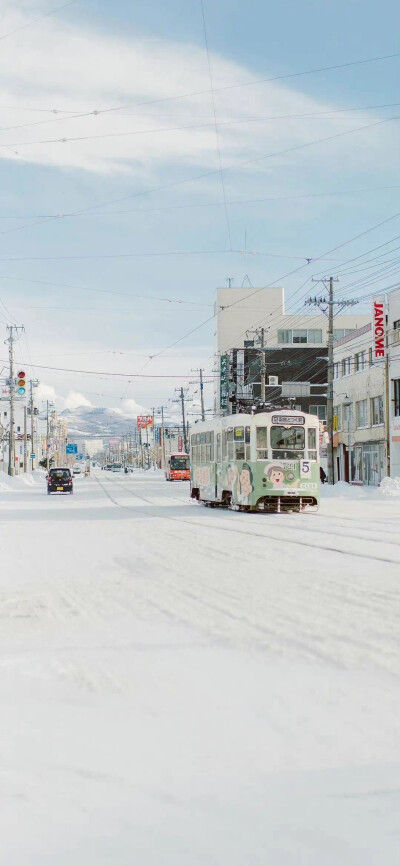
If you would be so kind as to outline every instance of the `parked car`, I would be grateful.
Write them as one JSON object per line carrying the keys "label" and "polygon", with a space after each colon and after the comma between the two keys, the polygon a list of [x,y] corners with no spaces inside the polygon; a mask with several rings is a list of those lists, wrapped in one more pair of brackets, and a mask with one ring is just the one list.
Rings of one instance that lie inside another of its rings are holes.
{"label": "parked car", "polygon": [[73,475],[80,475],[82,471],[81,467],[79,464],[75,464],[73,468]]}
{"label": "parked car", "polygon": [[54,467],[49,470],[47,477],[47,491],[48,495],[55,492],[66,493],[73,494],[73,480],[70,469],[66,467]]}

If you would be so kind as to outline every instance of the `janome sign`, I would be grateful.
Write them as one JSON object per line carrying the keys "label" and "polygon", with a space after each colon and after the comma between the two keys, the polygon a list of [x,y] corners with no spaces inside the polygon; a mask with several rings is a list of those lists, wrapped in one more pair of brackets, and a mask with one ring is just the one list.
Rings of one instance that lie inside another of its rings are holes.
{"label": "janome sign", "polygon": [[386,351],[385,344],[385,307],[383,297],[373,299],[373,355],[374,359],[384,359]]}

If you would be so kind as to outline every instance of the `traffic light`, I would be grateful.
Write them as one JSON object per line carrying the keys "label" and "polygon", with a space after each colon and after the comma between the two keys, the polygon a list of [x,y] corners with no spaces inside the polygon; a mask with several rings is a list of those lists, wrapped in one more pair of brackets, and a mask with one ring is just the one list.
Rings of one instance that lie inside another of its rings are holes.
{"label": "traffic light", "polygon": [[26,392],[26,385],[25,372],[21,370],[21,371],[18,372],[17,380],[18,379],[17,383],[18,385],[18,392],[22,397]]}

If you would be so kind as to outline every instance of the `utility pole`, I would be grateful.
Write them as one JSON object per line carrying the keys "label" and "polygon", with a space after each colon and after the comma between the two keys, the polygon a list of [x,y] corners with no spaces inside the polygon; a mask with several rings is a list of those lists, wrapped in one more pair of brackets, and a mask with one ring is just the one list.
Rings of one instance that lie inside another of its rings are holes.
{"label": "utility pole", "polygon": [[46,459],[47,473],[49,472],[50,464],[50,441],[49,443],[50,435],[50,413],[48,409],[53,408],[54,404],[48,400],[46,402]]}
{"label": "utility pole", "polygon": [[23,332],[24,326],[9,325],[7,329],[9,333],[9,337],[6,341],[9,345],[9,380],[10,402],[9,446],[8,475],[15,476],[15,390],[14,367],[14,351],[13,346],[19,331]]}
{"label": "utility pole", "polygon": [[[334,300],[333,283],[338,282],[338,278],[331,277],[320,280],[312,280],[315,282],[321,282],[325,285],[329,283],[328,297],[316,297],[307,299],[305,304],[317,306],[328,318],[328,360],[327,383],[327,429],[329,438],[327,451],[328,461],[328,484],[334,484],[333,438],[333,385],[334,379],[333,356],[333,329],[334,317],[346,307],[355,305],[358,301],[354,299],[348,300]],[[334,306],[338,306],[338,311],[334,311]]]}
{"label": "utility pole", "polygon": [[[29,402],[31,421],[30,425],[31,427],[31,454],[35,454],[34,439],[34,409],[33,394],[33,390],[34,384],[32,380],[30,380],[30,397]],[[31,469],[34,472],[34,460],[31,455]]]}
{"label": "utility pole", "polygon": [[27,441],[27,408],[25,404],[23,412],[24,414],[24,443],[23,466],[23,470],[25,474],[28,469]]}
{"label": "utility pole", "polygon": [[183,435],[184,449],[185,453],[188,453],[187,446],[188,445],[187,440],[187,436],[185,416],[185,396],[183,387],[174,390],[179,393],[179,398],[175,402],[181,402],[182,420],[182,427]]}
{"label": "utility pole", "polygon": [[205,421],[204,395],[204,393],[203,370],[204,369],[201,368],[194,370],[191,371],[194,372],[199,372],[200,389],[201,411],[201,421]]}

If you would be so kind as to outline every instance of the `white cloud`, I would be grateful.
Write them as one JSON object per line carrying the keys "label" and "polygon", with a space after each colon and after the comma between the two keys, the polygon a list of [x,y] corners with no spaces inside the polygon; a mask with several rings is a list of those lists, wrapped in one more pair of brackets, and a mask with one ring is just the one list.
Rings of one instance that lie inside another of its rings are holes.
{"label": "white cloud", "polygon": [[92,403],[84,395],[78,392],[74,391],[69,391],[64,401],[64,408],[69,409],[74,409],[82,407],[87,407],[92,408]]}
{"label": "white cloud", "polygon": [[123,401],[123,410],[114,410],[117,411],[121,411],[124,415],[128,415],[136,418],[137,415],[146,414],[150,411],[138,403],[134,399],[130,398]]}
{"label": "white cloud", "polygon": [[[201,91],[202,95],[87,117],[63,120],[53,114],[46,123],[2,132],[0,141],[12,149],[0,148],[0,156],[12,159],[11,150],[17,150],[21,157],[41,164],[84,169],[91,172],[128,172],[150,183],[164,164],[212,171],[218,168],[214,127],[168,131],[168,127],[212,122],[208,71],[204,49],[195,45],[155,42],[100,34],[66,23],[60,15],[46,19],[35,28],[35,39],[30,28],[18,34],[18,63],[15,62],[15,45],[13,37],[3,41],[0,57],[0,105],[11,107],[2,114],[2,128],[45,120],[41,114],[13,110],[27,105],[68,110],[78,113]],[[225,120],[325,111],[335,107],[307,96],[282,83],[264,85],[216,92],[216,100],[224,165],[234,164],[365,124],[374,119],[366,112],[356,119],[350,114],[325,118],[290,119],[225,126]],[[394,161],[397,135],[393,125],[388,124],[370,131],[339,139],[331,146],[315,147],[303,152],[301,159],[338,161],[337,152],[346,154],[355,166],[374,164],[376,146]],[[215,85],[251,81],[253,75],[244,67],[215,55],[211,58]],[[32,10],[0,2],[4,31],[32,19]],[[278,163],[276,158],[247,168],[245,173],[267,171]],[[116,137],[63,142],[64,137],[107,136],[116,133]],[[58,139],[57,143],[27,144],[34,140]],[[158,130],[151,134],[142,134],[149,129]],[[294,157],[284,157],[290,165]],[[138,134],[124,136],[128,131]]]}
{"label": "white cloud", "polygon": [[50,400],[48,401],[54,402],[59,400],[58,396],[54,387],[43,382],[40,382],[35,392],[35,398],[36,402],[45,401]]}

